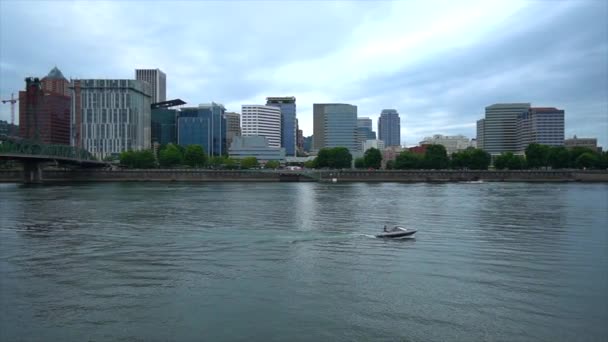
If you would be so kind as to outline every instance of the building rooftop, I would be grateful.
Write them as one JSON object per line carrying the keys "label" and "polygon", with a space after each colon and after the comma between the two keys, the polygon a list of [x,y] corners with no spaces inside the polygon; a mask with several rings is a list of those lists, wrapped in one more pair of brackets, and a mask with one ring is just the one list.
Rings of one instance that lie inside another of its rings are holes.
{"label": "building rooftop", "polygon": [[64,79],[65,81],[65,78],[61,71],[55,66],[48,74],[44,79]]}

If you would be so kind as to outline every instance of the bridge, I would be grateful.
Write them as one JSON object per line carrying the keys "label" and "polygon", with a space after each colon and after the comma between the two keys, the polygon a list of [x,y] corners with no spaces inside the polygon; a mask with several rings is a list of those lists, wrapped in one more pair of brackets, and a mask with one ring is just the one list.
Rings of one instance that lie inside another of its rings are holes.
{"label": "bridge", "polygon": [[23,163],[23,179],[25,183],[38,183],[42,182],[42,168],[45,163],[50,163],[76,166],[81,168],[94,167],[104,167],[108,165],[107,163],[96,159],[90,152],[73,146],[44,144],[40,142],[3,136],[0,139],[0,160],[15,160]]}

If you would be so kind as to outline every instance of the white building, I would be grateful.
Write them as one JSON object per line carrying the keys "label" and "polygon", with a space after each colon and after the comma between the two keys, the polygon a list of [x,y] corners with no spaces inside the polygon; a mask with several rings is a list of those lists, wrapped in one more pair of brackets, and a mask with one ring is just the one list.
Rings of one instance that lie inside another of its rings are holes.
{"label": "white building", "polygon": [[466,137],[462,135],[451,136],[435,135],[431,137],[425,137],[424,140],[419,143],[421,145],[436,144],[444,146],[448,155],[448,156],[456,152],[464,150],[469,147],[476,147],[476,144]]}
{"label": "white building", "polygon": [[530,103],[502,103],[500,104],[495,104],[485,107],[485,117],[477,122],[477,139],[478,147],[493,155],[498,155],[504,152],[518,152],[518,142],[517,129],[518,121],[521,115],[530,111]]}
{"label": "white building", "polygon": [[229,148],[229,156],[236,159],[242,159],[248,157],[254,157],[260,161],[266,162],[270,160],[285,161],[285,148],[269,147],[267,138],[263,136],[235,136]]}
{"label": "white building", "polygon": [[281,110],[277,107],[262,105],[242,105],[241,120],[241,126],[242,136],[262,136],[267,138],[269,147],[281,147]]}
{"label": "white building", "polygon": [[148,82],[151,87],[152,103],[154,103],[166,101],[166,74],[158,69],[136,69],[135,72],[136,76],[136,80],[140,80]]}
{"label": "white building", "polygon": [[74,80],[70,83],[72,115],[72,145],[86,149],[100,159],[110,155],[115,155],[128,150],[150,149],[151,131],[151,106],[150,85],[146,82],[137,80],[115,79],[87,79],[85,80]]}
{"label": "white building", "polygon": [[364,152],[371,148],[375,148],[381,151],[385,148],[385,146],[384,141],[375,139],[377,140],[367,140],[364,142],[363,143],[363,147],[362,151]]}

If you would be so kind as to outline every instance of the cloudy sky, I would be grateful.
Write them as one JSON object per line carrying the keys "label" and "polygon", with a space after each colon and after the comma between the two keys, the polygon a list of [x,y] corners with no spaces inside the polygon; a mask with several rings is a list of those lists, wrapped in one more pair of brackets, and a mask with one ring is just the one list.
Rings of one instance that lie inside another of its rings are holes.
{"label": "cloudy sky", "polygon": [[[159,68],[167,74],[167,98],[180,98],[193,105],[213,101],[222,103],[231,111],[240,111],[241,104],[264,104],[266,96],[296,96],[300,125],[306,135],[312,134],[312,103],[339,102],[357,105],[359,115],[376,119],[383,108],[396,108],[401,115],[402,142],[409,146],[417,144],[424,136],[435,134],[462,134],[475,137],[475,121],[483,116],[485,106],[500,102],[529,102],[536,106],[554,106],[566,110],[566,135],[597,136],[601,145],[608,146],[608,2],[601,0],[488,1],[484,0],[371,2],[225,1],[220,2],[202,1],[170,2],[156,1],[70,2],[42,1],[34,2],[3,0],[0,4],[0,98],[4,99],[23,88],[25,76],[45,76],[56,64],[68,78],[134,78],[134,68]],[[0,119],[9,120],[10,105],[0,105]]]}

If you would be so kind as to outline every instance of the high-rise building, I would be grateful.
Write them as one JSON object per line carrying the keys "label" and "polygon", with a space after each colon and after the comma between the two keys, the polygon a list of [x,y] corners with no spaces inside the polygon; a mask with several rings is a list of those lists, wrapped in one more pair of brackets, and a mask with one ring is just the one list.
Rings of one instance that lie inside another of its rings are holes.
{"label": "high-rise building", "polygon": [[148,82],[151,87],[152,103],[162,102],[166,101],[166,74],[159,69],[135,69],[136,79],[139,80]]}
{"label": "high-rise building", "polygon": [[363,145],[367,140],[376,140],[376,133],[372,131],[372,120],[366,117],[362,117],[357,119],[357,130],[356,135],[357,145],[363,153],[365,149]]}
{"label": "high-rise building", "polygon": [[85,149],[100,158],[121,153],[128,150],[138,150],[150,148],[151,134],[151,100],[150,85],[146,82],[138,80],[118,79],[85,79],[81,80],[74,80],[70,86],[71,92],[72,124],[72,145]]}
{"label": "high-rise building", "polygon": [[281,146],[285,148],[287,156],[296,156],[297,148],[297,139],[296,106],[296,98],[292,96],[293,97],[267,97],[267,106],[272,106],[280,108],[281,114]]}
{"label": "high-rise building", "polygon": [[227,147],[229,148],[235,136],[241,136],[241,129],[240,114],[233,112],[225,112],[227,130],[226,133]]}
{"label": "high-rise building", "polygon": [[351,153],[362,149],[357,146],[356,134],[357,128],[357,106],[347,104],[329,103],[327,104],[313,104],[313,128],[314,132],[313,137],[313,148],[316,150],[327,147],[346,147]]}
{"label": "high-rise building", "polygon": [[449,157],[452,154],[466,149],[470,147],[474,147],[472,141],[463,135],[450,136],[438,135],[440,134],[429,137],[425,137],[424,140],[419,143],[420,146],[425,145],[430,145],[435,144],[444,146]]}
{"label": "high-rise building", "polygon": [[387,147],[396,146],[401,146],[400,133],[400,119],[399,114],[396,110],[392,109],[383,109],[378,120],[378,133],[379,139],[384,141]]}
{"label": "high-rise building", "polygon": [[170,101],[158,102],[151,105],[151,140],[152,144],[157,143],[163,145],[171,143],[173,144],[177,144],[177,118],[180,112],[173,107],[181,106],[186,103],[180,99],[175,99]]}
{"label": "high-rise building", "polygon": [[[529,112],[530,108],[530,103],[508,103],[506,104],[494,104],[485,108],[485,119],[483,122],[483,135],[477,137],[478,145],[480,140],[484,150],[493,155],[498,155],[504,152],[518,152],[517,126],[518,120],[521,115]],[[480,129],[478,121],[478,131]]]}
{"label": "high-rise building", "polygon": [[19,91],[19,136],[26,139],[33,139],[48,144],[70,145],[70,97],[63,94],[63,93],[44,90],[42,86],[42,82],[37,78],[29,77],[25,79],[26,84],[25,91]]}
{"label": "high-rise building", "polygon": [[46,92],[50,92],[58,94],[65,96],[70,96],[69,81],[65,78],[60,70],[55,66],[48,74],[48,75],[41,79],[42,89]]}
{"label": "high-rise building", "polygon": [[223,105],[213,102],[209,104],[202,104],[197,107],[182,108],[179,114],[178,123],[178,141],[179,145],[184,146],[195,144],[202,146],[206,154],[218,156],[223,155],[227,153],[226,138],[227,127],[226,126],[225,109]]}
{"label": "high-rise building", "polygon": [[[278,106],[260,105],[242,105],[242,126],[242,136],[263,136],[267,138],[269,147],[281,147],[281,110]],[[295,142],[295,135],[294,137],[294,144]]]}
{"label": "high-rise building", "polygon": [[528,145],[534,143],[552,146],[564,146],[564,119],[565,111],[552,107],[531,107],[528,112],[521,113],[518,118],[517,125],[517,150],[523,153]]}

